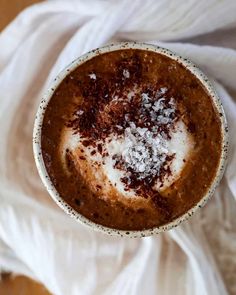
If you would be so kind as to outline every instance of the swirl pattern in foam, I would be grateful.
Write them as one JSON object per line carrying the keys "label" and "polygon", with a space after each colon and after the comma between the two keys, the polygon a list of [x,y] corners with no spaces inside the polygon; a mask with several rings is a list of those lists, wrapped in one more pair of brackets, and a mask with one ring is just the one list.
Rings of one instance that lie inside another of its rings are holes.
{"label": "swirl pattern in foam", "polygon": [[[96,140],[92,140],[77,128],[75,133],[73,130],[73,125],[84,113],[83,109],[76,110],[74,117],[69,126],[64,129],[61,142],[61,160],[64,164],[64,169],[68,170],[66,163],[66,158],[69,152],[77,170],[89,183],[91,187],[95,192],[100,188],[100,197],[105,199],[109,198],[112,200],[118,199],[124,203],[128,197],[135,199],[139,198],[143,199],[143,192],[142,188],[146,186],[151,186],[153,190],[159,192],[163,191],[167,188],[178,178],[193,147],[193,139],[191,135],[188,131],[178,112],[176,103],[174,98],[166,96],[168,89],[165,87],[161,87],[151,93],[142,92],[142,89],[136,85],[131,89],[126,89],[122,97],[114,96],[104,108],[104,113],[100,112],[101,117],[105,116],[106,109],[121,107],[127,102],[135,104],[136,110],[140,117],[133,122],[129,110],[124,111],[122,115],[124,121],[112,126],[106,136],[100,137]],[[128,71],[125,71],[125,78],[129,79]],[[89,78],[93,79],[97,76],[94,74]]]}
{"label": "swirl pattern in foam", "polygon": [[68,74],[54,92],[46,108],[42,129],[42,153],[45,165],[51,180],[62,198],[73,208],[81,214],[96,223],[117,229],[136,230],[151,228],[168,223],[186,212],[198,203],[211,185],[219,165],[222,147],[222,137],[219,116],[210,97],[203,84],[186,68],[177,61],[162,54],[146,50],[123,49],[97,55],[81,64],[73,71]]}

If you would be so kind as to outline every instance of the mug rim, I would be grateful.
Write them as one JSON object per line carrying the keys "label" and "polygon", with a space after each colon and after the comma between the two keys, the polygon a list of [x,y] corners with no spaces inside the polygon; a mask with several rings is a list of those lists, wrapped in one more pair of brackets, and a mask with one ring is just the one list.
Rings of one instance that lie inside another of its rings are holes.
{"label": "mug rim", "polygon": [[[219,97],[205,74],[193,63],[189,60],[165,48],[156,45],[139,42],[118,42],[116,43],[112,43],[99,48],[97,48],[84,54],[73,61],[57,75],[44,95],[40,103],[36,114],[33,131],[33,152],[38,172],[43,183],[51,197],[57,204],[61,208],[69,215],[73,218],[93,229],[110,235],[124,237],[145,237],[160,233],[174,228],[194,214],[198,209],[204,206],[213,194],[223,175],[226,165],[228,149],[228,127],[224,110]],[[176,61],[181,64],[193,74],[201,83],[205,88],[211,98],[215,108],[216,108],[221,123],[222,147],[220,160],[215,177],[206,193],[196,204],[182,215],[163,225],[154,227],[149,229],[139,230],[121,230],[101,225],[94,222],[84,216],[71,207],[59,194],[51,181],[45,166],[42,154],[41,143],[41,131],[45,112],[48,104],[53,94],[64,78],[82,64],[98,55],[105,53],[125,49],[137,49],[155,52],[166,56]]]}

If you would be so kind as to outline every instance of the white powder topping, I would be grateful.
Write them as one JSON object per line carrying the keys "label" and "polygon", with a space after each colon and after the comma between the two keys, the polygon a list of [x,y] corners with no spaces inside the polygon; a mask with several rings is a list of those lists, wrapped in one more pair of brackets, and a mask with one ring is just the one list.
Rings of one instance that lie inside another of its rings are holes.
{"label": "white powder topping", "polygon": [[168,89],[166,87],[162,87],[161,89],[160,87],[160,92],[161,94],[165,94],[166,93]]}
{"label": "white powder topping", "polygon": [[162,95],[166,93],[167,89],[168,88],[160,88],[160,89],[156,94],[155,99],[158,99],[153,101],[153,98],[150,98],[147,93],[142,93],[141,98],[142,96],[142,107],[143,113],[150,116],[151,117],[151,121],[155,122],[158,124],[168,124],[173,122],[173,119],[171,118],[171,114],[175,112],[175,105],[174,100],[172,97],[167,104],[165,99]]}
{"label": "white powder topping", "polygon": [[158,175],[161,167],[165,163],[168,152],[164,138],[160,135],[158,135],[154,132],[150,131],[146,128],[142,128],[138,127],[136,128],[135,124],[131,122],[129,127],[125,129],[125,145],[128,147],[123,151],[122,156],[126,167],[131,169],[138,174],[137,178],[142,179],[152,175]]}
{"label": "white powder topping", "polygon": [[133,97],[134,97],[135,93],[134,91],[130,91],[131,92],[128,92],[127,96],[129,103]]}
{"label": "white powder topping", "polygon": [[167,142],[169,139],[168,134],[171,128],[173,129],[173,123],[175,119],[175,103],[173,97],[167,100],[164,96],[168,89],[164,87],[158,90],[152,98],[146,93],[141,93],[141,112],[143,119],[147,118],[153,122],[153,127],[147,128],[136,127],[135,122],[129,122],[129,115],[125,114],[125,119],[128,123],[129,127],[125,128],[124,135],[125,147],[126,147],[122,153],[121,161],[125,169],[136,173],[137,179],[141,180],[147,177],[152,177],[159,176],[161,169],[164,164],[168,164],[167,161],[168,160],[167,156],[171,156],[169,159],[175,155],[169,151],[167,147]]}
{"label": "white powder topping", "polygon": [[126,69],[124,69],[123,72],[123,76],[126,78],[130,78],[130,74],[128,70]]}
{"label": "white powder topping", "polygon": [[96,74],[92,73],[93,74],[89,74],[90,79],[96,80]]}
{"label": "white powder topping", "polygon": [[85,112],[82,110],[78,110],[77,112],[76,110],[76,115],[80,115],[79,116],[83,114]]}

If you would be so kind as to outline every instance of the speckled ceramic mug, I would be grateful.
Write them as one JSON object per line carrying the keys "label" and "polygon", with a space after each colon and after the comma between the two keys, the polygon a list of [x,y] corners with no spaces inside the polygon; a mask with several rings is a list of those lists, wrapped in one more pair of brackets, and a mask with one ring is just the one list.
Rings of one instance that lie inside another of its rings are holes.
{"label": "speckled ceramic mug", "polygon": [[[131,237],[143,237],[153,235],[173,228],[177,226],[182,222],[186,220],[198,210],[196,209],[203,207],[212,195],[215,189],[222,177],[225,168],[226,162],[228,142],[227,136],[228,128],[223,108],[221,102],[214,89],[211,85],[207,77],[190,61],[166,49],[153,45],[143,43],[129,42],[121,43],[112,44],[99,48],[87,53],[75,60],[69,65],[56,77],[51,86],[51,87],[44,96],[39,106],[36,116],[33,134],[33,148],[36,165],[40,176],[47,190],[55,202],[68,214],[75,219],[85,224],[91,228],[111,235]],[[155,52],[166,56],[176,61],[181,64],[186,68],[204,85],[210,96],[216,108],[221,116],[219,116],[221,122],[222,142],[222,153],[218,169],[215,178],[207,192],[197,204],[181,216],[170,222],[164,225],[140,231],[120,230],[106,227],[93,222],[76,211],[62,199],[51,181],[44,164],[41,148],[41,129],[46,108],[55,90],[64,78],[84,62],[102,53],[114,51],[123,49],[140,49]]]}

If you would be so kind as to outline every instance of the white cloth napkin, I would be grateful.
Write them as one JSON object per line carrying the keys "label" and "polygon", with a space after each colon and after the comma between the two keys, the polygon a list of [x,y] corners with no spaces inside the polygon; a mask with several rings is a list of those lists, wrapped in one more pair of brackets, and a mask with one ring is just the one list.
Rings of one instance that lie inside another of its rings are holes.
{"label": "white cloth napkin", "polygon": [[[168,295],[213,295],[236,294],[236,203],[236,104],[234,99],[236,92],[236,51],[232,49],[183,43],[184,38],[194,37],[195,43],[204,39],[195,36],[212,32],[218,29],[227,29],[236,27],[236,0],[187,0],[171,1],[159,0],[101,1],[97,0],[59,1],[54,0],[40,3],[23,11],[0,35],[0,230],[0,269],[8,270],[27,275],[42,282],[53,294],[62,295],[112,294],[123,295],[153,294]],[[225,175],[211,201],[191,219],[176,229],[158,236],[139,239],[117,238],[94,232],[86,227],[77,223],[61,211],[52,201],[41,182],[35,167],[32,151],[32,129],[36,110],[42,94],[58,72],[74,59],[89,50],[112,41],[129,40],[147,41],[161,45],[189,58],[211,77],[223,102],[229,123],[231,144],[228,165]],[[226,33],[218,33],[218,40],[223,40]],[[182,41],[182,43],[166,43],[174,40]],[[230,96],[222,84],[231,92]]]}

